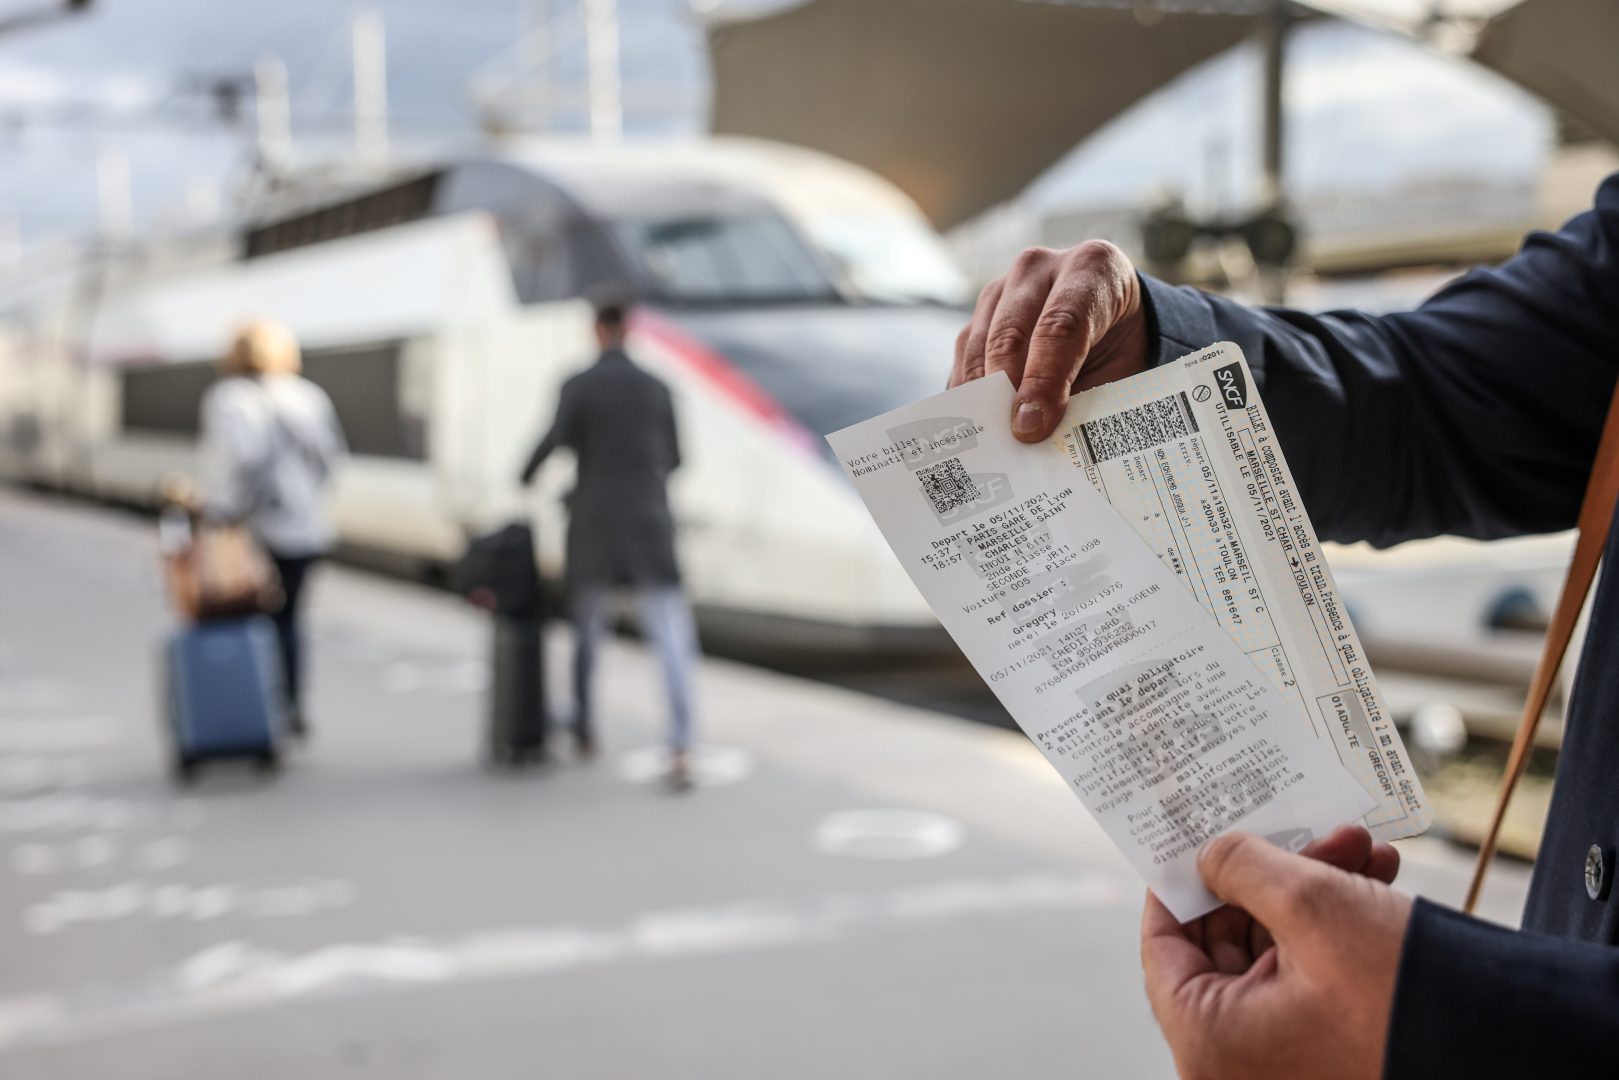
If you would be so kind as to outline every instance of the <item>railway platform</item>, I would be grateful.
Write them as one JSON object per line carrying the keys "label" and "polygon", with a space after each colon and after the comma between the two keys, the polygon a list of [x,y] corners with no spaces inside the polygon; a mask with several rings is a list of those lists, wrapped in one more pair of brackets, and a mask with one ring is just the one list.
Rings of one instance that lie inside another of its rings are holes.
{"label": "railway platform", "polygon": [[[311,739],[275,778],[221,766],[183,790],[170,781],[158,706],[157,648],[172,625],[163,604],[151,521],[105,509],[0,488],[0,956],[0,1073],[13,1080],[53,1077],[475,1077],[932,1078],[1065,1075],[1147,1080],[1172,1075],[1141,992],[1135,952],[1140,883],[1021,735],[845,689],[714,659],[701,666],[699,788],[677,796],[657,783],[662,699],[655,665],[636,643],[615,641],[602,664],[601,757],[579,764],[559,745],[553,763],[524,773],[493,773],[481,767],[485,617],[440,591],[331,565],[311,585]],[[1405,843],[1404,886],[1454,903],[1464,888],[1469,855],[1425,837]],[[1509,864],[1492,881],[1489,916],[1514,923],[1528,874]],[[560,630],[548,642],[553,699],[565,701],[566,641]]]}

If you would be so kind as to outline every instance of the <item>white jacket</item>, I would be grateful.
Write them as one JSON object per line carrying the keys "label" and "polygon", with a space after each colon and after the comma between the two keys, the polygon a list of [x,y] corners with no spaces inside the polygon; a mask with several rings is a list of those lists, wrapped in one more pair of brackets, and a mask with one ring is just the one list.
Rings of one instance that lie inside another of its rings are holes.
{"label": "white jacket", "polygon": [[201,452],[208,516],[217,520],[244,521],[272,554],[293,557],[324,553],[336,539],[326,500],[332,473],[348,450],[330,398],[317,385],[295,374],[256,377],[227,377],[208,389],[201,403]]}

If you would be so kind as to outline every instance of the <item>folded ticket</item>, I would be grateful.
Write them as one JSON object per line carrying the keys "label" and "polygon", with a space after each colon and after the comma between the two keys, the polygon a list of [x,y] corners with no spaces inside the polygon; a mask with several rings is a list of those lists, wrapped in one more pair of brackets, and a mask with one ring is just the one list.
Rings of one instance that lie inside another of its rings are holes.
{"label": "folded ticket", "polygon": [[1424,798],[1368,669],[1239,350],[1227,344],[1075,398],[1058,433],[1041,445],[1019,444],[1008,431],[1014,389],[1004,374],[981,379],[828,436],[831,444],[892,549],[950,634],[1006,707],[1175,916],[1187,921],[1218,905],[1197,877],[1194,855],[1207,839],[1230,828],[1245,828],[1294,849],[1343,822],[1362,818],[1381,839],[1414,834],[1428,824]]}

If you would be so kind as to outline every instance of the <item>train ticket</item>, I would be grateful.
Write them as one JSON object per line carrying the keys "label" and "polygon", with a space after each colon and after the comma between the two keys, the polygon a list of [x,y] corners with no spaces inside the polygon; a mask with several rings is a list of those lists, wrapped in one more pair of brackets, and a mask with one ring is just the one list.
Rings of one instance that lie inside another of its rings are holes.
{"label": "train ticket", "polygon": [[[1391,836],[1390,805],[1402,798],[1407,832],[1418,829],[1423,801],[1392,733],[1268,427],[1239,353],[1226,345],[1074,400],[1061,430],[1043,445],[1020,444],[1007,431],[1014,390],[1004,375],[982,379],[833,434],[828,439],[888,542],[942,623],[1012,715],[1177,918],[1191,919],[1217,906],[1196,875],[1195,853],[1209,837],[1238,826],[1295,848],[1340,823],[1366,817]],[[1325,627],[1347,634],[1336,651],[1345,676],[1330,692],[1299,635],[1316,626],[1307,609],[1331,599]],[[1244,402],[1219,390],[1219,358],[1236,367]],[[1157,510],[1150,501],[1173,483]],[[1294,596],[1271,596],[1289,582]]]}
{"label": "train ticket", "polygon": [[1253,662],[1286,697],[1378,804],[1361,821],[1379,841],[1413,836],[1427,829],[1433,815],[1361,647],[1241,351],[1235,344],[1222,343],[1130,379],[1091,390],[1075,398],[1054,441]]}

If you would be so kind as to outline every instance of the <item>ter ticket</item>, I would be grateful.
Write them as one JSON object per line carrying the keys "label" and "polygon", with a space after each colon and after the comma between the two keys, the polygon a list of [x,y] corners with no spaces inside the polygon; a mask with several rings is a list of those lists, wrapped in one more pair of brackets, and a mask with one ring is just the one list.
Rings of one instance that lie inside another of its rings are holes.
{"label": "ter ticket", "polygon": [[1208,838],[1240,826],[1294,849],[1345,821],[1361,818],[1380,840],[1412,835],[1426,828],[1430,811],[1371,675],[1239,349],[1223,343],[1178,362],[1075,397],[1057,434],[1041,445],[1019,444],[1007,430],[1014,390],[1005,375],[988,377],[835,433],[828,438],[889,544],[940,620],[1007,709],[1174,914],[1186,921],[1218,906],[1195,873],[1195,853]]}

